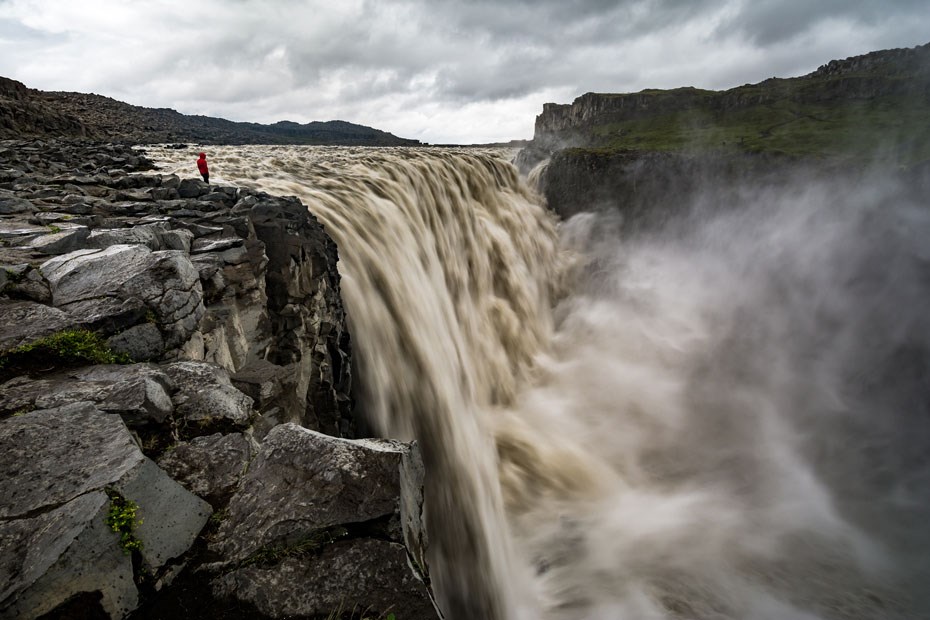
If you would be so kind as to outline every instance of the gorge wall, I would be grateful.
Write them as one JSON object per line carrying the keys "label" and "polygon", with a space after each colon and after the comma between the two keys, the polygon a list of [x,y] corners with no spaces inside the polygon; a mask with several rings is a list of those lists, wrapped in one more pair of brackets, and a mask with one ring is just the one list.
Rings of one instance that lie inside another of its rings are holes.
{"label": "gorge wall", "polygon": [[738,183],[748,178],[759,178],[763,183],[774,182],[777,176],[802,170],[816,174],[832,174],[838,169],[865,169],[878,161],[909,170],[923,169],[930,158],[930,133],[922,120],[930,111],[930,44],[908,49],[887,50],[830,62],[806,76],[784,79],[775,78],[718,92],[689,87],[624,94],[585,93],[570,104],[548,103],[536,119],[534,141],[518,155],[516,163],[525,174],[548,159],[548,166],[537,176],[550,208],[566,217],[583,210],[621,207],[630,214],[710,180],[722,183]]}

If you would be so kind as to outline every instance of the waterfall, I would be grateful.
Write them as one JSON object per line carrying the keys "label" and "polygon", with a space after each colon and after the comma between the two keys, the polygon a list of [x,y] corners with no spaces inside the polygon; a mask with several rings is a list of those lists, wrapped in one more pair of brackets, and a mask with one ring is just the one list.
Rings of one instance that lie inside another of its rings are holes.
{"label": "waterfall", "polygon": [[[343,293],[361,374],[361,409],[381,434],[419,441],[426,465],[431,574],[443,609],[452,620],[526,618],[569,619],[907,619],[930,617],[930,532],[930,444],[928,291],[930,213],[898,185],[880,176],[844,183],[803,180],[775,191],[749,187],[726,193],[735,203],[722,206],[711,183],[703,193],[680,198],[688,206],[665,228],[626,238],[619,217],[587,213],[558,224],[498,151],[289,147],[215,147],[209,155],[215,179],[302,198],[339,245]],[[193,177],[189,153],[152,149],[167,170]]]}

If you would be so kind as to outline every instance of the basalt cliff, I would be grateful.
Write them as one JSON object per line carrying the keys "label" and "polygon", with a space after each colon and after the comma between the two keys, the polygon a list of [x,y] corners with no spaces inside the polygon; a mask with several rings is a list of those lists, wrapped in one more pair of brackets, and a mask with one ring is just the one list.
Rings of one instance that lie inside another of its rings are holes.
{"label": "basalt cliff", "polygon": [[[0,618],[337,618],[364,611],[376,618],[403,611],[403,618],[437,618],[426,572],[426,536],[422,518],[423,467],[416,444],[358,438],[358,421],[353,410],[351,341],[341,298],[337,248],[313,215],[296,199],[150,172],[151,161],[130,146],[54,140],[0,140]],[[43,122],[69,124],[66,119],[45,114]]]}
{"label": "basalt cliff", "polygon": [[693,192],[704,183],[733,184],[749,180],[778,184],[786,175],[801,171],[824,174],[876,165],[925,177],[930,151],[930,44],[913,48],[887,50],[827,63],[808,75],[788,79],[772,78],[723,91],[709,91],[690,87],[623,94],[585,93],[570,104],[547,104],[536,120],[534,140],[518,154],[517,163],[526,174],[545,161],[547,165],[534,174],[551,208],[565,217],[590,209],[613,209],[635,219],[654,216],[685,192]]}

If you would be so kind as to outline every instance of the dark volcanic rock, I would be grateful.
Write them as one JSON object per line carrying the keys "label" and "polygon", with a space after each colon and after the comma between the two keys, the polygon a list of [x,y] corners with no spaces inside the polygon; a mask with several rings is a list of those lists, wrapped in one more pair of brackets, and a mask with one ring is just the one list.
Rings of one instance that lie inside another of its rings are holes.
{"label": "dark volcanic rock", "polygon": [[[0,143],[0,240],[0,363],[0,403],[0,466],[9,475],[0,482],[0,590],[0,617],[126,617],[151,618],[223,615],[252,618],[328,614],[334,600],[383,614],[395,610],[406,618],[435,618],[424,570],[427,537],[422,522],[422,465],[415,447],[388,441],[335,439],[285,422],[297,423],[334,434],[353,436],[350,343],[339,288],[336,246],[299,200],[143,173],[148,160],[128,147],[47,141]],[[144,547],[125,554],[107,521],[116,495],[137,503],[140,517],[135,532]],[[222,511],[192,546],[211,509],[195,495],[201,495]],[[292,583],[304,593],[280,597],[274,588]],[[56,336],[27,355],[14,349]],[[90,360],[128,360],[150,363],[94,364]]]}
{"label": "dark volcanic rock", "polygon": [[134,533],[142,543],[140,558],[149,571],[160,571],[169,560],[185,554],[212,512],[208,505],[180,487],[148,459],[144,457],[119,417],[102,413],[89,403],[77,403],[59,408],[38,411],[0,421],[0,469],[8,474],[0,480],[0,572],[4,585],[0,593],[0,613],[3,617],[34,618],[53,610],[80,592],[99,592],[102,609],[112,618],[122,618],[138,604],[132,560],[120,547],[119,536],[105,522],[112,501],[107,493],[115,493],[138,504],[141,520]]}
{"label": "dark volcanic rock", "polygon": [[[214,582],[214,592],[217,596],[237,599],[251,604],[270,618],[306,617],[311,616],[326,617],[334,610],[342,609],[348,612],[357,609],[373,617],[385,617],[392,612],[399,618],[414,620],[439,619],[424,584],[411,572],[403,545],[381,540],[362,539],[338,542],[326,547],[317,556],[289,558],[273,567],[250,566],[222,576]],[[312,581],[314,588],[303,587]]]}

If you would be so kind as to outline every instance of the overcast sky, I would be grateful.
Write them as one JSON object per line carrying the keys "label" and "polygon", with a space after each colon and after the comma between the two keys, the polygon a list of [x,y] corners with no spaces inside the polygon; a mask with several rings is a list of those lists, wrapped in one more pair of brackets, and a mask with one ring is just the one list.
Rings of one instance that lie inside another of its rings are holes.
{"label": "overcast sky", "polygon": [[259,0],[0,0],[0,74],[39,89],[93,92],[138,105],[173,108],[181,112],[260,122],[344,119],[432,143],[476,143],[532,137],[534,120],[545,102],[567,103],[585,92],[631,92],[647,88],[696,87],[720,89],[769,78],[803,75],[829,60],[894,47],[910,47],[930,41],[930,0]]}

